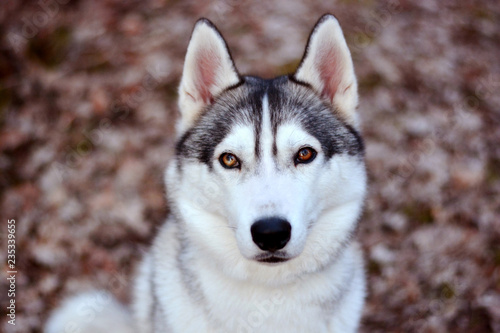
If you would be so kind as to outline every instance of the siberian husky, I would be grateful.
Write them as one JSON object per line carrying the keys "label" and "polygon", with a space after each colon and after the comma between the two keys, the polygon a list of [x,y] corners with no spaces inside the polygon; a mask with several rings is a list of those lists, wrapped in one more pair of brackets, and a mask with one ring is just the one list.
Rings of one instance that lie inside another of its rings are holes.
{"label": "siberian husky", "polygon": [[[366,189],[363,143],[359,133],[357,83],[350,53],[337,18],[327,14],[320,18],[310,35],[303,58],[294,74],[270,79],[239,75],[223,37],[209,20],[201,18],[195,25],[187,51],[179,92],[180,118],[177,127],[177,143],[174,156],[165,173],[171,215],[160,230],[149,253],[140,265],[134,294],[133,315],[106,294],[97,292],[81,295],[66,302],[50,319],[46,327],[46,333],[77,332],[182,332],[355,332],[359,325],[365,294],[365,283],[362,254],[353,237],[363,205]],[[81,309],[93,307],[100,310],[89,316]]]}

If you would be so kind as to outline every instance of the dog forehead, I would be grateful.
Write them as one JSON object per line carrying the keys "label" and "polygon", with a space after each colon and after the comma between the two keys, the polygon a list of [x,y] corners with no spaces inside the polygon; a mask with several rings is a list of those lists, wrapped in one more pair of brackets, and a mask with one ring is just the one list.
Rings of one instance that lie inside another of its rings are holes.
{"label": "dog forehead", "polygon": [[[254,77],[245,77],[243,84],[228,89],[219,95],[211,106],[205,109],[194,126],[186,131],[177,144],[176,151],[178,157],[195,158],[211,167],[213,162],[215,150],[231,133],[237,133],[236,129],[240,129],[239,134],[234,136],[234,140],[245,140],[245,146],[253,145],[255,154],[259,158],[260,151],[272,144],[273,153],[277,153],[278,147],[275,139],[279,128],[290,124],[316,138],[328,158],[337,153],[347,153],[351,155],[363,155],[363,148],[361,139],[355,130],[341,121],[335,114],[335,110],[309,88],[293,82],[287,77],[279,77],[271,80],[267,80]],[[253,140],[249,140],[248,127],[253,131]],[[269,138],[263,141],[263,137]],[[245,131],[240,130],[247,127]]]}
{"label": "dog forehead", "polygon": [[[246,79],[249,86],[245,94],[241,91],[221,97],[222,105],[235,105],[234,109],[229,111],[234,115],[228,116],[220,115],[216,118],[233,119],[226,137],[221,141],[221,145],[244,148],[253,145],[255,149],[255,154],[259,158],[262,152],[273,149],[275,155],[277,150],[286,146],[295,146],[296,142],[313,141],[317,142],[311,133],[306,132],[304,119],[308,117],[308,113],[316,110],[308,110],[303,106],[303,101],[298,103],[288,96],[295,94],[293,90],[289,88],[288,80],[282,77],[271,80],[263,80],[259,78],[250,77]],[[277,140],[279,132],[281,137],[288,137],[289,140]],[[216,116],[218,110],[214,110],[212,117]],[[308,98],[315,99],[316,95],[312,94]],[[324,127],[319,126],[316,130],[321,131]],[[309,106],[314,106],[309,101]]]}

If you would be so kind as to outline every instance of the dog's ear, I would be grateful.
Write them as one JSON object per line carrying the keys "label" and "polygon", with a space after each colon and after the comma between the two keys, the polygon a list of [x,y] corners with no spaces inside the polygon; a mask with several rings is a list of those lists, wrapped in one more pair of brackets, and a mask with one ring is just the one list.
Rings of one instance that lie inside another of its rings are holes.
{"label": "dog's ear", "polygon": [[296,72],[293,77],[294,79],[308,84],[337,108],[347,122],[357,127],[357,122],[356,109],[358,101],[357,83],[354,70],[352,59],[340,26],[336,18],[330,14],[326,14],[320,18],[313,30],[309,38],[303,58]]}
{"label": "dog's ear", "polygon": [[181,82],[179,88],[179,107],[181,114],[178,131],[183,132],[190,126],[199,114],[205,107],[213,102],[215,97],[225,89],[240,82],[240,77],[235,67],[225,41],[217,29],[209,20],[202,18],[196,23],[189,43],[185,60]]}

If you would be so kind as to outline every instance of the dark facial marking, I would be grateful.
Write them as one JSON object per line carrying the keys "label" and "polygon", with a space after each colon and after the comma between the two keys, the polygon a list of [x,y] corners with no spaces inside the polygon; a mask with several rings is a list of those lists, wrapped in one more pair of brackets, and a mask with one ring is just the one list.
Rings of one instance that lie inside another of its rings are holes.
{"label": "dark facial marking", "polygon": [[304,85],[295,83],[286,77],[281,77],[273,81],[276,83],[270,86],[268,93],[269,103],[271,114],[271,121],[273,129],[273,133],[277,133],[277,128],[282,124],[288,122],[299,122],[307,132],[313,136],[320,142],[327,159],[331,158],[335,154],[347,153],[350,155],[363,155],[364,149],[361,138],[355,129],[343,121],[337,116],[337,112],[331,105],[327,103],[310,88]]}
{"label": "dark facial marking", "polygon": [[255,154],[258,159],[261,149],[260,137],[262,130],[262,100],[266,93],[268,98],[273,138],[272,152],[276,156],[278,152],[276,141],[277,130],[280,125],[289,122],[300,123],[305,130],[319,141],[327,159],[336,154],[346,154],[364,156],[364,147],[363,142],[358,132],[351,126],[343,121],[341,117],[337,116],[337,111],[308,86],[296,83],[288,77],[284,76],[269,80],[246,76],[242,78],[242,83],[228,89],[215,98],[214,102],[203,110],[193,127],[182,136],[176,147],[176,155],[183,158],[194,158],[205,164],[212,170],[214,158],[214,149],[229,133],[234,126],[240,124],[253,126],[255,135]]}
{"label": "dark facial marking", "polygon": [[[260,135],[260,126],[262,115],[262,100],[265,90],[264,80],[248,77],[243,77],[242,83],[227,89],[214,99],[214,102],[206,107],[202,112],[192,128],[189,129],[181,138],[176,146],[176,156],[184,158],[194,158],[205,164],[212,170],[214,157],[214,149],[229,133],[234,126],[240,124],[253,126],[257,139]],[[256,153],[260,143],[256,141]]]}

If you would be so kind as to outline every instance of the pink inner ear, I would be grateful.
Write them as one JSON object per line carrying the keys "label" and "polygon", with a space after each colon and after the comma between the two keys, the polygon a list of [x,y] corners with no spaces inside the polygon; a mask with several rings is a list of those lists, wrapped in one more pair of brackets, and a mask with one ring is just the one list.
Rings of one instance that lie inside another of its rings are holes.
{"label": "pink inner ear", "polygon": [[331,101],[335,95],[340,84],[341,78],[340,67],[339,60],[341,55],[339,50],[334,46],[332,47],[324,48],[318,52],[319,54],[317,61],[317,68],[319,72],[321,80],[323,84],[323,89],[322,94],[326,97]]}
{"label": "pink inner ear", "polygon": [[196,87],[200,96],[204,103],[208,104],[213,102],[213,96],[210,91],[210,88],[215,84],[216,74],[217,71],[220,67],[221,61],[220,57],[210,50],[207,50],[200,52],[197,58],[197,64]]}

